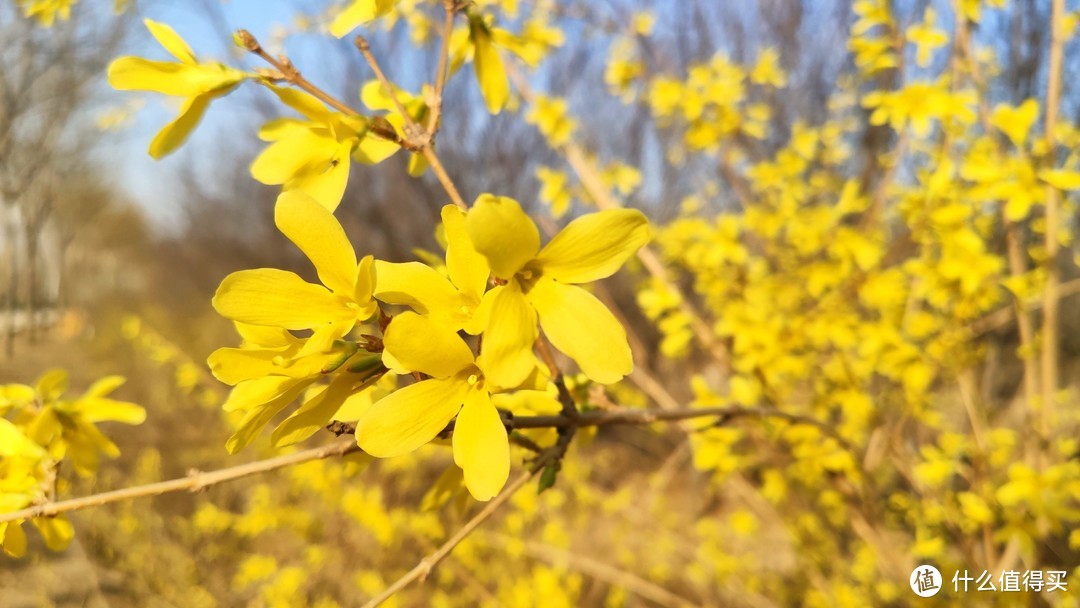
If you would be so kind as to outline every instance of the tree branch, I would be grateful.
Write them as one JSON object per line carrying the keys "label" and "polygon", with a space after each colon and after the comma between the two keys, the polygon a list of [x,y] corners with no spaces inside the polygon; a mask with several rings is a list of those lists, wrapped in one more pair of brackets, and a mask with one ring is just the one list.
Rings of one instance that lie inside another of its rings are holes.
{"label": "tree branch", "polygon": [[0,513],[0,523],[40,517],[51,517],[67,512],[133,499],[185,491],[194,493],[221,483],[311,461],[343,456],[361,451],[354,441],[321,447],[209,472],[194,471],[182,478],[138,486],[56,502],[46,503],[7,513]]}
{"label": "tree branch", "polygon": [[555,447],[549,449],[535,461],[529,471],[521,475],[509,484],[476,515],[460,528],[450,539],[429,555],[421,559],[412,569],[389,586],[381,593],[364,604],[362,608],[375,608],[412,583],[425,580],[435,566],[446,557],[466,538],[477,528],[488,519],[520,489],[526,485],[535,475],[552,461],[560,456]]}

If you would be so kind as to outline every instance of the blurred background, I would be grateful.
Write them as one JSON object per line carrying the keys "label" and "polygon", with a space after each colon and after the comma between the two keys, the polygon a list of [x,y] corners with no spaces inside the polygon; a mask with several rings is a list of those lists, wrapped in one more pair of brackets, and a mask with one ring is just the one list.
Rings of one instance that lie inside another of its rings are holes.
{"label": "blurred background", "polygon": [[[936,562],[950,588],[952,571],[1063,570],[1072,573],[1078,562],[1074,375],[1080,344],[1072,238],[1076,210],[1068,195],[1061,201],[1060,324],[1058,417],[1049,434],[1030,418],[1024,362],[1038,356],[1010,312],[1014,294],[1036,327],[1047,264],[1036,248],[1046,232],[1042,211],[1003,220],[997,202],[1013,195],[989,189],[971,159],[1010,145],[992,109],[1038,99],[1042,132],[1052,31],[1049,1],[681,0],[479,2],[511,31],[544,30],[549,53],[535,70],[512,61],[533,91],[566,99],[574,140],[621,203],[644,210],[657,226],[657,246],[678,287],[706,313],[712,349],[639,266],[604,282],[602,298],[629,327],[639,373],[598,400],[628,407],[759,403],[824,420],[842,432],[841,443],[808,426],[748,419],[702,429],[686,425],[603,429],[575,446],[556,487],[540,495],[528,489],[424,582],[395,600],[399,606],[908,605],[911,567]],[[49,28],[23,14],[38,2],[0,0],[0,382],[31,383],[47,369],[66,367],[77,390],[108,373],[129,378],[117,395],[147,407],[148,421],[139,427],[103,426],[123,453],[92,478],[71,477],[71,496],[208,471],[279,453],[265,441],[232,458],[223,449],[232,421],[219,408],[229,389],[210,376],[205,357],[238,337],[209,304],[220,279],[233,270],[273,266],[312,276],[308,263],[274,228],[272,210],[278,190],[250,178],[260,124],[289,113],[262,87],[244,87],[214,107],[182,150],[158,163],[145,154],[149,140],[177,109],[172,99],[109,90],[104,70],[117,55],[164,56],[141,24],[144,17],[170,24],[203,57],[250,69],[263,66],[232,44],[232,31],[247,28],[272,52],[285,52],[309,79],[349,103],[374,75],[350,42],[321,34],[335,3],[251,0],[132,3],[116,14],[110,1],[83,0]],[[0,555],[0,606],[352,606],[384,588],[467,519],[474,505],[443,478],[454,467],[447,449],[431,445],[413,458],[318,462],[209,489],[75,513],[76,539],[64,553],[50,553],[31,535],[31,551],[21,560]],[[515,198],[552,227],[594,206],[565,162],[566,149],[528,117],[536,106],[515,95],[510,112],[489,116],[468,66],[448,83],[439,154],[466,200],[486,191]],[[358,251],[397,262],[440,251],[433,220],[448,199],[433,176],[410,177],[404,153],[376,166],[354,165],[338,216]],[[371,27],[372,47],[395,83],[414,92],[436,71],[439,4],[402,0],[402,16]],[[961,200],[979,244],[947,261],[949,236],[925,213]],[[1080,106],[1074,84],[1080,58],[1068,41],[1062,67],[1059,144],[1072,146]],[[964,605],[1076,605],[1073,593],[967,595]],[[1074,151],[1032,151],[1022,157],[1071,168]],[[864,351],[878,340],[903,344],[904,364]],[[899,302],[898,320],[861,289],[881,272],[873,294]],[[792,368],[763,348],[792,340]],[[1009,268],[1010,239],[1019,237],[1026,265]],[[918,263],[960,265],[923,281]],[[1011,184],[1022,172],[988,159]],[[1065,13],[1070,37],[1078,7],[1069,2]],[[856,253],[829,251],[835,239]],[[919,134],[920,112],[933,124]],[[335,441],[327,432],[307,444]]]}

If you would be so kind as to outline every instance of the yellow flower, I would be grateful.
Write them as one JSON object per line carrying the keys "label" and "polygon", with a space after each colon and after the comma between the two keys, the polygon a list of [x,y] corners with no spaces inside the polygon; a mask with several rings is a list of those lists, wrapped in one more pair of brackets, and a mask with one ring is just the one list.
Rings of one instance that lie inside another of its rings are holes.
{"label": "yellow flower", "polygon": [[[301,406],[275,429],[272,439],[275,446],[286,445],[305,439],[331,420],[336,412],[350,399],[354,384],[367,379],[378,363],[378,356],[365,353],[352,344],[336,344],[329,349],[313,348],[315,341],[298,339],[283,329],[237,323],[236,327],[244,341],[240,348],[220,348],[211,355],[208,362],[214,375],[223,382],[234,386],[222,407],[226,412],[241,411],[246,412],[225,446],[232,454],[250,444],[273,418],[301,396],[306,396]],[[328,386],[308,390],[328,372],[345,370],[335,375]]]}
{"label": "yellow flower", "polygon": [[148,90],[171,96],[185,98],[180,115],[161,130],[150,144],[149,154],[157,160],[172,152],[184,142],[198,123],[212,100],[230,92],[249,75],[219,63],[205,64],[198,62],[188,44],[169,26],[146,19],[144,23],[158,42],[180,62],[153,61],[138,57],[126,56],[116,60],[108,67],[108,77],[111,87],[120,90]]}
{"label": "yellow flower", "polygon": [[477,252],[468,236],[465,226],[465,213],[453,205],[446,205],[441,212],[447,242],[446,263],[448,279],[429,266],[418,262],[400,263],[376,261],[376,273],[379,278],[374,296],[383,302],[408,306],[414,311],[456,331],[463,329],[474,336],[484,328],[483,319],[478,313],[489,275],[488,261]]}
{"label": "yellow flower", "polygon": [[949,40],[948,36],[942,31],[936,28],[936,11],[931,7],[927,7],[924,14],[924,19],[922,23],[910,26],[906,31],[908,42],[915,45],[917,49],[917,64],[921,67],[926,67],[929,63],[934,50],[946,44]]}
{"label": "yellow flower", "polygon": [[70,400],[61,398],[67,387],[68,375],[64,370],[56,369],[45,373],[38,381],[35,391],[39,400],[43,405],[26,426],[26,436],[34,442],[50,451],[51,456],[69,458],[78,473],[82,475],[91,475],[98,470],[100,452],[112,458],[120,454],[117,446],[98,430],[94,423],[106,421],[114,421],[137,426],[145,421],[146,414],[144,408],[135,404],[111,399],[106,396],[124,383],[125,379],[119,376],[108,376],[97,381],[80,397]]}
{"label": "yellow flower", "polygon": [[338,38],[342,38],[359,26],[390,13],[394,8],[397,0],[353,0],[338,14],[330,25],[329,30],[331,34]]}
{"label": "yellow flower", "polygon": [[396,145],[386,142],[391,147],[387,154],[372,159],[368,154],[372,145],[384,152],[383,140],[367,135],[368,122],[365,118],[331,111],[321,102],[309,94],[294,90],[267,85],[285,104],[304,115],[306,119],[282,118],[269,121],[259,131],[259,138],[272,143],[255,159],[250,168],[252,177],[262,183],[270,185],[283,185],[283,191],[299,191],[315,199],[330,211],[335,210],[344,195],[350,171],[350,157],[356,149],[355,159],[361,162],[379,162],[396,150]]}
{"label": "yellow flower", "polygon": [[391,457],[406,454],[433,440],[456,417],[452,442],[455,462],[463,471],[466,487],[477,500],[489,500],[501,490],[509,474],[510,465],[508,436],[498,411],[492,403],[491,394],[495,388],[465,342],[446,326],[412,312],[406,312],[394,317],[384,335],[384,363],[426,375],[430,378],[398,390],[378,401],[359,417],[356,434],[358,444],[365,452],[377,457]]}
{"label": "yellow flower", "polygon": [[47,28],[51,27],[58,17],[62,22],[70,19],[71,9],[79,0],[17,0],[16,4],[22,6],[25,17],[36,19],[41,26]]}
{"label": "yellow flower", "polygon": [[276,269],[241,270],[228,275],[222,282],[213,299],[214,308],[224,317],[244,324],[273,327],[289,330],[314,330],[313,334],[300,354],[325,353],[335,340],[342,339],[357,323],[372,317],[377,307],[372,297],[375,280],[374,262],[370,255],[357,262],[356,255],[343,229],[331,212],[312,198],[300,192],[291,191],[280,194],[275,207],[275,222],[279,230],[302,250],[315,267],[322,285],[308,283],[294,273]]}
{"label": "yellow flower", "polygon": [[639,211],[626,209],[604,211],[583,216],[570,223],[541,250],[538,228],[513,199],[486,194],[480,196],[466,218],[466,229],[476,249],[487,258],[493,274],[504,283],[486,294],[484,306],[491,306],[484,333],[483,356],[489,379],[501,387],[515,387],[525,380],[536,364],[531,349],[537,337],[537,320],[552,344],[575,361],[591,380],[602,383],[615,383],[632,370],[632,358],[623,327],[597,298],[575,284],[586,283],[610,276],[649,239],[648,221]]}

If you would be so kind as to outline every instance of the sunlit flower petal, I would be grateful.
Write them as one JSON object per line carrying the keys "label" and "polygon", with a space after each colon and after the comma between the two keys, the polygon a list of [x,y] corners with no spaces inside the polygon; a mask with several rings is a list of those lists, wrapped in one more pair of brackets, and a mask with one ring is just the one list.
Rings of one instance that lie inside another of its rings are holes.
{"label": "sunlit flower petal", "polygon": [[306,282],[294,273],[275,269],[258,269],[234,272],[223,280],[213,299],[213,306],[223,316],[232,320],[255,325],[269,325],[295,330],[319,327],[329,321],[355,319],[355,311],[349,308],[345,299],[332,293],[324,287]]}
{"label": "sunlit flower petal", "polygon": [[278,197],[274,216],[276,227],[305,254],[314,265],[323,284],[338,294],[352,296],[357,276],[357,260],[353,248],[340,224],[330,211],[311,197],[299,192],[285,192]]}
{"label": "sunlit flower petal", "polygon": [[466,227],[466,214],[454,205],[445,205],[442,210],[441,214],[447,242],[446,263],[451,280],[458,289],[476,298],[478,302],[486,287],[490,271],[486,258],[477,251],[468,235]]}
{"label": "sunlit flower petal", "polygon": [[459,378],[425,380],[398,390],[379,401],[361,415],[357,423],[356,437],[359,445],[365,452],[377,457],[392,457],[408,453],[433,440],[458,413],[465,395],[470,385]]}
{"label": "sunlit flower petal", "polygon": [[512,388],[524,381],[535,366],[535,360],[531,349],[537,337],[536,313],[515,282],[495,289],[487,326],[483,335],[482,358],[481,365],[487,379],[500,388]]}
{"label": "sunlit flower petal", "polygon": [[562,230],[540,251],[534,263],[538,264],[544,274],[565,283],[584,283],[606,278],[615,272],[649,240],[648,220],[639,210],[620,209],[587,214],[572,221]]}
{"label": "sunlit flower petal", "polygon": [[514,199],[486,194],[479,196],[466,218],[466,230],[476,250],[486,257],[495,276],[504,279],[509,279],[527,262],[533,258],[539,250],[540,239],[537,227]]}
{"label": "sunlit flower petal", "polygon": [[487,390],[469,390],[456,421],[453,436],[453,450],[455,462],[463,471],[466,486],[474,498],[485,502],[496,496],[505,484],[509,475],[510,463],[508,434]]}
{"label": "sunlit flower petal", "polygon": [[632,371],[633,363],[631,353],[623,327],[607,308],[595,297],[580,287],[562,284],[550,279],[541,279],[527,295],[536,310],[544,333],[554,346],[574,360],[585,375],[595,382],[609,384],[616,382]]}
{"label": "sunlit flower petal", "polygon": [[474,363],[474,358],[472,352],[462,339],[451,329],[419,314],[409,311],[394,317],[387,329],[383,340],[385,352],[391,354],[395,362],[410,371],[417,371],[436,378],[446,378],[458,373]]}

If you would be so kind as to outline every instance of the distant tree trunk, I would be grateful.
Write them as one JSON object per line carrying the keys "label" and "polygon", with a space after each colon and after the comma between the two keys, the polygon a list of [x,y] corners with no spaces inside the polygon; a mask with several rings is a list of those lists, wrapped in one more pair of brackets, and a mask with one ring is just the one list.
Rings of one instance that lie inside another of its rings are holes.
{"label": "distant tree trunk", "polygon": [[15,218],[15,209],[12,205],[7,222],[7,244],[10,251],[8,274],[8,286],[6,307],[8,320],[5,350],[8,358],[14,358],[14,345],[17,321],[16,317],[17,311],[16,307],[17,301],[18,275],[17,271],[18,267],[17,260],[18,249],[16,240],[18,236]]}
{"label": "distant tree trunk", "polygon": [[39,240],[37,234],[29,234],[29,228],[26,235],[27,239],[27,294],[26,309],[28,338],[31,343],[36,342],[38,337],[37,328],[37,297]]}

